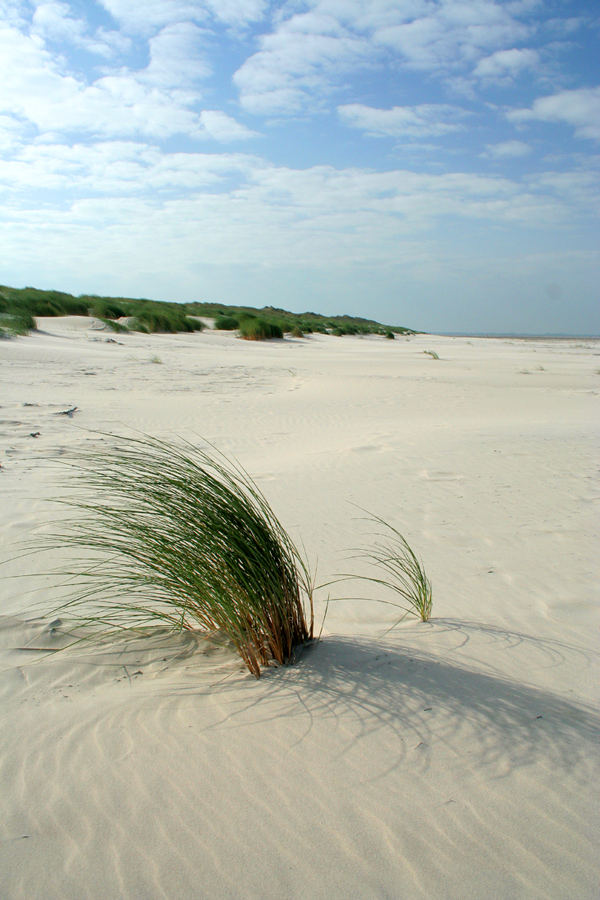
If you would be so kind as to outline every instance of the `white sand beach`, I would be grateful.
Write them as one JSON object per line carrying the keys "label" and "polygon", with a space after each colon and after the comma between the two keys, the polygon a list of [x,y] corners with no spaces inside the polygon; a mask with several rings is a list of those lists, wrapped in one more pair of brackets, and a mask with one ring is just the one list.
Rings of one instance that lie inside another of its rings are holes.
{"label": "white sand beach", "polygon": [[94,319],[40,318],[37,334],[0,343],[0,470],[2,558],[9,559],[64,511],[46,500],[60,496],[64,452],[98,441],[98,432],[210,441],[248,470],[324,582],[360,565],[346,558],[366,537],[359,506],[381,516],[400,530],[420,557],[433,584],[433,616],[427,624],[408,618],[390,630],[398,615],[374,584],[360,589],[373,600],[337,600],[356,588],[336,584],[316,594],[317,631],[331,593],[321,641],[306,648],[294,666],[268,669],[257,681],[227,648],[188,636],[164,634],[45,654],[55,636],[40,611],[56,604],[52,578],[41,574],[61,562],[59,554],[14,558],[0,569],[0,769],[3,814],[0,819],[0,894],[3,900],[79,900],[213,898],[596,898],[598,891],[600,693],[598,687],[600,341],[457,338],[423,335],[395,339],[321,336],[252,344],[223,331],[173,335],[114,334],[93,327]]}

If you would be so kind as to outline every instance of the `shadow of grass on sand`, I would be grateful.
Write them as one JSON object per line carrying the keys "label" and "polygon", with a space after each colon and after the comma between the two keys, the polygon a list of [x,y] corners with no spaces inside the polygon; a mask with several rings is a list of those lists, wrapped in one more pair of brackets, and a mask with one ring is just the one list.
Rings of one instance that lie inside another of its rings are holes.
{"label": "shadow of grass on sand", "polygon": [[[305,648],[297,666],[268,671],[253,696],[236,697],[235,710],[229,710],[222,721],[230,726],[260,722],[266,727],[282,716],[303,717],[305,724],[296,743],[301,745],[315,727],[341,728],[347,736],[343,753],[379,731],[386,744],[395,748],[389,767],[394,768],[411,749],[420,748],[420,766],[427,768],[436,749],[463,758],[463,763],[485,769],[490,774],[498,777],[515,768],[542,763],[558,768],[580,767],[582,778],[589,770],[600,736],[600,716],[593,708],[564,698],[548,690],[515,682],[500,675],[474,670],[394,642],[331,636]],[[516,641],[515,635],[501,635],[495,628],[494,639]],[[468,747],[468,761],[463,757]]]}
{"label": "shadow of grass on sand", "polygon": [[[498,777],[516,768],[545,763],[549,768],[575,771],[588,785],[600,735],[600,714],[592,707],[549,690],[511,680],[480,661],[469,667],[401,641],[397,632],[382,640],[331,636],[302,648],[296,665],[267,669],[258,683],[248,677],[224,638],[202,639],[192,634],[174,635],[153,628],[152,634],[98,647],[87,645],[39,657],[38,652],[48,647],[36,621],[19,631],[23,644],[11,654],[14,663],[34,662],[41,679],[48,679],[56,663],[71,667],[83,686],[124,680],[138,674],[152,696],[163,695],[171,712],[188,697],[217,696],[220,714],[201,725],[203,707],[198,707],[200,730],[260,726],[267,741],[271,729],[288,729],[286,743],[301,750],[311,739],[311,731],[338,733],[335,752],[342,755],[359,750],[375,739],[390,752],[385,771],[391,770],[418,748],[418,767],[425,770],[440,753]],[[526,656],[537,664],[560,669],[561,663],[575,661],[582,671],[591,663],[581,648],[477,623],[462,623],[452,620],[435,620],[426,627],[439,635],[456,634],[453,651],[471,642],[476,656],[484,660],[489,642],[499,643],[506,652],[519,652],[525,644]],[[125,702],[143,702],[137,690]]]}

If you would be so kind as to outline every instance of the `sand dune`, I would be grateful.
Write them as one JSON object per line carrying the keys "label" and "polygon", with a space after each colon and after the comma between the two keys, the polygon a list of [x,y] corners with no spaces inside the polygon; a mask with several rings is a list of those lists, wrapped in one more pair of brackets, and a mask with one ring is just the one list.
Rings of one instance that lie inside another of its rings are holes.
{"label": "sand dune", "polygon": [[3,804],[0,838],[2,898],[118,898],[261,897],[588,898],[597,897],[599,691],[597,658],[600,342],[419,337],[397,339],[316,337],[263,344],[243,343],[230,334],[112,335],[88,319],[40,319],[40,333],[0,344],[0,476],[3,556],[15,557],[18,542],[39,535],[61,509],[46,501],[60,494],[65,452],[98,440],[98,431],[209,440],[247,467],[294,538],[302,541],[323,582],[353,566],[346,551],[365,542],[359,506],[373,511],[399,527],[423,559],[434,586],[433,618],[427,625],[408,619],[389,631],[397,616],[377,587],[362,588],[373,600],[343,600],[345,585],[330,587],[317,598],[318,622],[332,593],[321,642],[304,650],[297,664],[252,679],[225,643],[166,633],[47,654],[62,641],[61,628],[40,616],[56,600],[48,572],[60,555],[23,557],[4,563],[0,610],[0,764]]}

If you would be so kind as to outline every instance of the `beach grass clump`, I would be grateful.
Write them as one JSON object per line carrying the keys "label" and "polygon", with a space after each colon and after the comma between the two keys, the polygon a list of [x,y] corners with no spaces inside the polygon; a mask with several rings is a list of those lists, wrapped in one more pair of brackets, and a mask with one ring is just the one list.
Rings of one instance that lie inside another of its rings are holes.
{"label": "beach grass clump", "polygon": [[120,322],[115,319],[107,318],[101,318],[102,323],[109,329],[116,333],[128,333],[129,329],[126,324]]}
{"label": "beach grass clump", "polygon": [[423,353],[430,356],[431,358],[435,360],[439,360],[440,358],[437,352],[429,350],[424,350]]}
{"label": "beach grass clump", "polygon": [[414,552],[403,535],[395,528],[380,517],[370,514],[368,520],[376,525],[381,529],[374,534],[375,542],[370,548],[360,548],[354,558],[363,559],[372,565],[381,573],[377,576],[351,576],[387,588],[400,598],[400,602],[384,601],[400,608],[405,612],[401,618],[408,614],[415,615],[425,623],[430,619],[432,610],[432,587],[423,565]]}
{"label": "beach grass clump", "polygon": [[134,301],[130,306],[129,314],[132,318],[129,329],[149,333],[174,333],[201,331],[205,326],[203,322],[198,319],[187,316],[177,305],[164,302],[150,301]]}
{"label": "beach grass clump", "polygon": [[20,311],[15,313],[6,313],[0,312],[0,337],[7,338],[26,335],[30,331],[35,329],[36,325],[34,318],[28,311]]}
{"label": "beach grass clump", "polygon": [[239,327],[240,335],[243,339],[256,341],[283,338],[283,332],[280,326],[261,317],[246,317],[241,319]]}
{"label": "beach grass clump", "polygon": [[236,330],[239,326],[239,321],[237,317],[229,315],[220,315],[215,318],[214,325],[214,330],[230,330],[228,331]]}
{"label": "beach grass clump", "polygon": [[127,306],[114,301],[100,298],[95,298],[88,310],[88,314],[102,320],[114,320],[128,316]]}
{"label": "beach grass clump", "polygon": [[177,631],[190,630],[227,635],[251,673],[259,678],[263,666],[293,662],[295,648],[313,638],[312,580],[304,560],[249,474],[214,449],[202,449],[185,442],[178,444],[145,437],[119,438],[106,449],[74,453],[69,460],[76,476],[74,496],[63,500],[74,512],[64,529],[43,541],[45,549],[67,548],[79,560],[72,571],[63,573],[73,582],[67,600],[51,612],[72,615],[87,635],[103,635],[160,624]]}

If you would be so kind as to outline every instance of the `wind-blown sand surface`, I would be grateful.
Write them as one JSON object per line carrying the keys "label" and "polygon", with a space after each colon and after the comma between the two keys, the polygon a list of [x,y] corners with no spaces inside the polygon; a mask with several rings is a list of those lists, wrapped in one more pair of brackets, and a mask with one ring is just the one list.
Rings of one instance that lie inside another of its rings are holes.
{"label": "wind-blown sand surface", "polygon": [[[410,619],[388,632],[397,615],[389,605],[358,600],[331,602],[321,642],[305,650],[298,664],[253,679],[225,647],[170,634],[47,655],[39,650],[57,639],[35,609],[57,602],[45,572],[60,559],[22,558],[4,566],[1,596],[0,637],[1,752],[0,891],[2,898],[414,898],[596,898],[598,818],[598,483],[600,342],[419,337],[397,339],[316,337],[272,343],[246,343],[225,332],[170,336],[114,335],[90,328],[90,319],[40,319],[37,335],[0,343],[0,479],[4,557],[62,512],[44,500],[61,494],[61,453],[96,440],[92,431],[208,439],[250,471],[293,537],[304,544],[322,582],[349,568],[345,551],[365,543],[365,525],[353,503],[377,513],[401,529],[424,562],[434,588],[433,619],[426,625]],[[388,596],[372,585],[360,590],[380,600]],[[326,590],[317,599],[317,622],[323,615]],[[329,587],[334,598],[350,587]]]}

